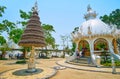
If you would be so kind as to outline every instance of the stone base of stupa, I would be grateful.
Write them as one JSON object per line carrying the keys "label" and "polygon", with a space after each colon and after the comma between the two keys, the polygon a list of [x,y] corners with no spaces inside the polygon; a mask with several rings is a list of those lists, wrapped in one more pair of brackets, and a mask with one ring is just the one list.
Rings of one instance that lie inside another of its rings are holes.
{"label": "stone base of stupa", "polygon": [[37,69],[27,69],[26,72],[31,73],[33,73],[37,71]]}

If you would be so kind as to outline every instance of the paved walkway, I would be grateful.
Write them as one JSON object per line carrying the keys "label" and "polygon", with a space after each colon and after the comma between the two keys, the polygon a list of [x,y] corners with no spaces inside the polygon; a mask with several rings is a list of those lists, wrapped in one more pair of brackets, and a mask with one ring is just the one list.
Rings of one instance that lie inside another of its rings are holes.
{"label": "paved walkway", "polygon": [[[65,59],[57,62],[56,62],[58,65],[70,68],[80,70],[90,71],[97,72],[110,73],[112,73],[112,68],[101,68],[103,67],[100,68],[88,66],[82,66],[78,65],[80,66],[71,64],[65,62]],[[120,74],[120,68],[116,68],[117,75],[118,74]]]}
{"label": "paved walkway", "polygon": [[[32,72],[30,75],[21,76],[23,75],[14,75],[13,73],[20,70],[27,69],[27,64],[22,64],[24,65],[18,64],[13,64],[17,61],[15,60],[10,60],[4,61],[0,61],[0,79],[47,79],[53,76],[57,73],[57,69],[54,69],[55,66],[59,66],[53,63],[50,64],[52,65],[47,65],[48,61],[50,62],[53,61],[51,62],[56,61],[58,60],[53,59],[47,60],[43,59],[39,60],[38,58],[37,62],[36,67],[37,68],[44,70],[40,73],[34,74],[33,76]],[[21,72],[20,74],[22,74]]]}
{"label": "paved walkway", "polygon": [[[112,72],[112,68],[99,68],[87,66],[79,66],[66,63],[65,64],[65,59],[47,59],[49,60],[45,59],[37,59],[36,69],[37,68],[43,69],[43,72],[36,74],[33,75],[33,74],[25,76],[21,76],[15,75],[12,73],[18,70],[25,69],[27,69],[27,64],[20,65],[16,64],[13,63],[17,61],[16,60],[12,60],[8,61],[10,60],[4,61],[0,61],[0,79],[47,79],[55,75],[57,76],[58,75],[60,75],[60,71],[62,75],[62,72],[64,76],[61,78],[61,76],[56,77],[58,78],[52,78],[54,79],[67,79],[68,75],[67,77],[67,73],[68,73],[72,72],[71,74],[73,74],[73,75],[71,75],[76,77],[73,79],[79,79],[79,76],[80,74],[79,75],[74,74],[73,73],[73,71],[76,73],[77,72],[79,71],[75,71],[74,71],[74,70],[81,70],[87,71],[98,72],[106,73],[110,73]],[[119,72],[120,72],[120,68],[117,68],[116,71]],[[58,71],[58,74],[57,71],[60,68],[65,70]],[[120,75],[114,76],[117,78],[115,79],[120,79],[116,77],[118,76]],[[75,69],[73,70],[68,70],[70,69],[69,68]],[[69,69],[65,69],[64,68],[66,67],[67,68],[68,68]],[[81,73],[83,73],[83,72],[84,71],[80,72]],[[93,79],[99,78],[97,77]],[[76,78],[77,76],[78,76],[78,78]],[[88,79],[88,78],[89,77],[85,78]],[[55,64],[57,63],[58,65]],[[63,66],[64,66],[64,67],[60,67]],[[88,72],[85,73],[86,74]],[[83,79],[85,79],[84,77]],[[81,76],[82,78],[82,75]],[[57,73],[57,75],[56,74]]]}

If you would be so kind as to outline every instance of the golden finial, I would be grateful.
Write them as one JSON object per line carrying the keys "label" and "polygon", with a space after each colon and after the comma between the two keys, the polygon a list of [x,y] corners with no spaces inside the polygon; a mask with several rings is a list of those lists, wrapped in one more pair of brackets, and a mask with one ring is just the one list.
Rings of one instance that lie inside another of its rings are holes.
{"label": "golden finial", "polygon": [[38,5],[37,0],[36,1],[33,8],[32,7],[33,12],[38,11]]}
{"label": "golden finial", "polygon": [[85,19],[87,20],[96,18],[97,15],[95,11],[94,12],[90,6],[90,3],[87,7],[87,12],[84,16]]}

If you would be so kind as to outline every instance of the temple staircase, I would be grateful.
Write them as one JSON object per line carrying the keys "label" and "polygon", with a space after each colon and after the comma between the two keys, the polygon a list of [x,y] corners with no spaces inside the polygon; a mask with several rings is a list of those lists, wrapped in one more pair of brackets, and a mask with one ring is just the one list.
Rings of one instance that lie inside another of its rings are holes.
{"label": "temple staircase", "polygon": [[67,62],[67,63],[75,65],[84,66],[94,66],[88,63],[88,57],[80,57],[80,58],[72,60],[73,61]]}

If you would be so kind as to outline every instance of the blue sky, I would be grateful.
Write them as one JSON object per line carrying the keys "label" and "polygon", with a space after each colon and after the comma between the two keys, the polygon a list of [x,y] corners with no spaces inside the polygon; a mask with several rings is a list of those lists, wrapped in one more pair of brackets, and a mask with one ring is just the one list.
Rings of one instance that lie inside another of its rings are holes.
{"label": "blue sky", "polygon": [[[38,4],[40,20],[43,23],[53,25],[55,30],[56,30],[56,33],[53,33],[53,35],[56,39],[56,42],[61,45],[62,43],[60,36],[61,35],[68,35],[72,32],[74,28],[79,26],[86,20],[83,17],[87,10],[87,7],[89,3],[94,11],[95,10],[98,14],[97,18],[98,18],[103,15],[111,13],[114,10],[119,8],[120,10],[120,4],[119,0],[38,0]],[[33,7],[36,0],[0,0],[0,5],[4,6],[8,7],[7,8],[4,15],[0,20],[7,19],[11,21],[16,22],[18,20],[20,20],[19,13],[19,11],[20,9],[27,12],[31,10],[32,6]]]}

